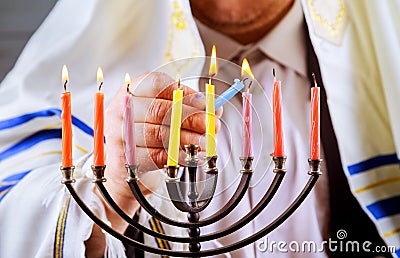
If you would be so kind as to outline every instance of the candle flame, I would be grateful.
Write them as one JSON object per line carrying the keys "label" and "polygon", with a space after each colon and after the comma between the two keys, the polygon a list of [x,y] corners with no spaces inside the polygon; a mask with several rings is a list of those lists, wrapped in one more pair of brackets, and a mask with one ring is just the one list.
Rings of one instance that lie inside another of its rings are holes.
{"label": "candle flame", "polygon": [[209,74],[211,76],[215,76],[217,74],[218,70],[217,64],[216,49],[215,45],[213,45],[212,49],[210,65]]}
{"label": "candle flame", "polygon": [[101,67],[98,67],[97,72],[97,82],[100,83],[98,89],[100,91],[103,84],[103,72]]}
{"label": "candle flame", "polygon": [[64,86],[64,90],[66,91],[66,85],[69,79],[68,72],[68,70],[65,64],[64,64],[62,68],[62,82]]}
{"label": "candle flame", "polygon": [[125,84],[129,85],[130,83],[131,85],[131,79],[129,73],[126,73],[125,76]]}
{"label": "candle flame", "polygon": [[125,76],[125,83],[127,87],[127,91],[129,94],[129,87],[131,83],[131,79],[129,73],[126,73]]}
{"label": "candle flame", "polygon": [[245,74],[249,75],[252,78],[250,79],[254,79],[254,76],[250,68],[250,66],[246,58],[244,58],[242,63],[241,74],[242,77],[246,75]]}
{"label": "candle flame", "polygon": [[97,72],[97,82],[102,82],[103,80],[103,72],[101,67],[98,67]]}

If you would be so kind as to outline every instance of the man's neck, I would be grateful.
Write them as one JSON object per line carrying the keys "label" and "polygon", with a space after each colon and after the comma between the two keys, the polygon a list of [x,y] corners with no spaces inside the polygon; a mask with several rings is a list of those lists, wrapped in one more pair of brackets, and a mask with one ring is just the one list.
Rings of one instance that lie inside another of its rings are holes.
{"label": "man's neck", "polygon": [[235,0],[210,0],[196,1],[191,1],[191,6],[193,14],[200,22],[232,38],[242,44],[248,44],[257,41],[267,34],[271,29],[275,27],[279,22],[291,8],[295,0],[255,0],[251,1]]}

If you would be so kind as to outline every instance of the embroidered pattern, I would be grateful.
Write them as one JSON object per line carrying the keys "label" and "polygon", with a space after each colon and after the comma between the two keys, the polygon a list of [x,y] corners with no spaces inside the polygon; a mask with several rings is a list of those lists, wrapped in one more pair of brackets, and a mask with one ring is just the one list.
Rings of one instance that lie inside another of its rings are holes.
{"label": "embroidered pattern", "polygon": [[[183,57],[179,56],[174,56],[174,52],[173,45],[175,41],[179,40],[179,33],[190,33],[192,39],[196,38],[194,25],[192,23],[188,23],[185,12],[180,6],[178,1],[174,1],[172,5],[173,11],[172,9],[172,14],[169,23],[168,36],[166,44],[166,48],[164,54],[167,62],[171,62],[176,74],[180,74],[184,68],[189,65],[190,60],[186,60],[183,62],[178,63],[172,61],[174,61]],[[189,56],[196,56],[200,55],[200,48],[198,44],[192,47],[194,48],[193,51]]]}
{"label": "embroidered pattern", "polygon": [[[165,234],[165,232],[160,222],[160,221],[153,217],[152,216],[149,220],[149,223],[152,230],[159,233]],[[169,242],[165,240],[159,238],[155,238],[157,244],[159,248],[168,250],[172,250],[171,249]],[[164,255],[162,257],[164,258],[169,257]]]}
{"label": "embroidered pattern", "polygon": [[391,178],[379,181],[366,186],[358,189],[353,192],[356,194],[358,194],[363,192],[386,184],[398,182],[400,181],[400,177],[393,177],[395,178]]}
{"label": "embroidered pattern", "polygon": [[346,7],[344,3],[344,0],[339,0],[339,6],[340,4],[339,10],[334,21],[335,22],[329,22],[326,18],[322,17],[320,13],[318,12],[316,7],[315,4],[315,0],[308,0],[308,5],[310,9],[311,17],[314,20],[325,27],[331,34],[336,35],[338,34],[340,28],[343,24],[344,19],[346,11]]}
{"label": "embroidered pattern", "polygon": [[172,19],[173,23],[178,30],[186,29],[186,19],[183,12],[179,7],[179,5],[177,1],[174,1],[173,6],[174,9],[172,13]]}
{"label": "embroidered pattern", "polygon": [[63,205],[58,217],[56,230],[55,235],[54,247],[53,252],[53,257],[56,258],[60,258],[64,257],[63,252],[64,243],[65,229],[67,217],[71,196],[70,194],[67,194]]}

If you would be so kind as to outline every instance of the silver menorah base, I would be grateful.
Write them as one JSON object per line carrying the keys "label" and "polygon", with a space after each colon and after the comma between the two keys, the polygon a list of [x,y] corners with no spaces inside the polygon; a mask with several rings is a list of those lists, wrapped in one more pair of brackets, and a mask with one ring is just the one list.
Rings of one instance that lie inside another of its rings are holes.
{"label": "silver menorah base", "polygon": [[275,166],[273,170],[275,174],[271,184],[265,194],[255,207],[235,223],[222,230],[202,235],[200,228],[217,222],[229,214],[240,203],[248,188],[253,173],[252,166],[253,157],[241,157],[242,166],[240,182],[235,192],[228,202],[217,212],[204,219],[200,219],[199,213],[209,205],[214,195],[218,177],[218,170],[216,164],[217,156],[206,157],[207,166],[205,170],[206,178],[201,195],[197,190],[197,181],[198,159],[197,155],[198,145],[185,145],[187,156],[186,160],[188,175],[188,190],[186,194],[178,174],[178,166],[165,166],[167,177],[165,181],[171,202],[178,210],[187,213],[188,222],[177,221],[160,212],[149,203],[139,188],[138,165],[127,165],[127,181],[134,196],[143,209],[160,221],[170,225],[188,229],[188,237],[173,236],[153,231],[135,221],[116,204],[103,184],[107,180],[104,176],[105,166],[92,166],[94,177],[93,181],[106,201],[122,219],[143,233],[163,240],[182,243],[188,243],[189,251],[167,250],[150,246],[137,241],[119,233],[95,215],[79,196],[72,184],[76,181],[73,177],[74,167],[61,167],[63,182],[78,205],[99,227],[124,243],[147,252],[163,255],[183,257],[205,257],[233,251],[255,242],[275,229],[294,213],[311,191],[321,174],[320,165],[322,160],[309,160],[310,168],[308,172],[310,178],[295,200],[290,204],[286,210],[273,221],[257,232],[246,238],[226,246],[213,249],[201,250],[201,243],[223,237],[239,230],[259,215],[267,206],[273,198],[281,184],[286,172],[285,164],[287,156],[273,158]]}

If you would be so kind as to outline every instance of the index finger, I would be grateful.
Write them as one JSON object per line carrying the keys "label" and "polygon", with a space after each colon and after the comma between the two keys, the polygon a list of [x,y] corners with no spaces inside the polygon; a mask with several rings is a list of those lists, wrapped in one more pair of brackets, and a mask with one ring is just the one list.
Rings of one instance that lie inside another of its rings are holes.
{"label": "index finger", "polygon": [[[132,84],[130,91],[136,96],[142,97],[157,98],[169,100],[172,100],[173,95],[173,91],[177,89],[178,87],[177,81],[173,79],[165,73],[154,72],[152,73],[147,73],[133,79]],[[187,86],[181,84],[180,86],[183,91],[183,103],[197,108],[204,111],[205,105],[205,100],[202,94],[195,90],[194,90]]]}

